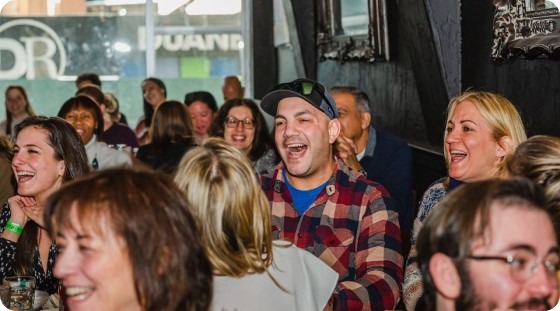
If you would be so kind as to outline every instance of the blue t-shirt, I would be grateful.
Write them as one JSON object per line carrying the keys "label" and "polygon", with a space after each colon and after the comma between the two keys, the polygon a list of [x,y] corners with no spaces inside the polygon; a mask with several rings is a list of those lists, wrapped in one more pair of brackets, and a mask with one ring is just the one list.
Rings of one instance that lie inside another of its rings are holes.
{"label": "blue t-shirt", "polygon": [[315,200],[321,191],[325,188],[328,181],[321,185],[315,188],[308,190],[300,190],[296,188],[291,185],[286,177],[286,170],[283,170],[282,173],[288,189],[292,197],[294,206],[300,215],[305,213],[305,212],[311,205]]}

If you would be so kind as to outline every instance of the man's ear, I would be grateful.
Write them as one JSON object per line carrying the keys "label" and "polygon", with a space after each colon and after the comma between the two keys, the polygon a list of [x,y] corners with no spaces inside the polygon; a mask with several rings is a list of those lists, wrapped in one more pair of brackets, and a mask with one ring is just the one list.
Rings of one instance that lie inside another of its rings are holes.
{"label": "man's ear", "polygon": [[330,120],[328,125],[329,143],[332,144],[336,141],[336,140],[340,133],[341,128],[340,121],[337,119],[333,119],[331,120]]}
{"label": "man's ear", "polygon": [[496,158],[501,159],[502,159],[508,154],[512,153],[513,149],[513,142],[510,136],[504,136],[499,139],[498,143],[498,147],[496,153]]}
{"label": "man's ear", "polygon": [[361,112],[361,127],[362,129],[366,129],[370,126],[371,122],[371,114],[368,112]]}
{"label": "man's ear", "polygon": [[450,300],[454,300],[459,297],[461,290],[461,278],[453,261],[446,255],[442,253],[436,253],[430,258],[429,267],[429,271],[438,294]]}

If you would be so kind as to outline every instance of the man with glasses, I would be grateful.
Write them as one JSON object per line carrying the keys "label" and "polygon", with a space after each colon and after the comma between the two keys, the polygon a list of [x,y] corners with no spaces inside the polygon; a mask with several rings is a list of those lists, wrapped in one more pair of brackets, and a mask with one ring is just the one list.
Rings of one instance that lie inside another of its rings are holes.
{"label": "man with glasses", "polygon": [[557,237],[550,212],[544,208],[545,198],[542,190],[528,180],[520,179],[492,180],[466,184],[447,195],[436,207],[428,217],[419,234],[417,242],[418,262],[422,273],[426,303],[437,311],[458,310],[549,310],[558,303],[558,278],[557,273],[560,261]]}
{"label": "man with glasses", "polygon": [[399,224],[398,215],[386,190],[378,184],[367,180],[363,175],[348,168],[343,161],[334,155],[334,144],[340,132],[339,114],[332,98],[325,90],[324,86],[311,80],[299,79],[278,85],[262,99],[261,106],[264,111],[275,117],[275,143],[282,160],[278,166],[261,175],[262,188],[271,202],[273,238],[291,241],[297,246],[313,253],[339,273],[339,281],[328,307],[337,310],[381,310],[394,309],[398,301],[403,275]]}

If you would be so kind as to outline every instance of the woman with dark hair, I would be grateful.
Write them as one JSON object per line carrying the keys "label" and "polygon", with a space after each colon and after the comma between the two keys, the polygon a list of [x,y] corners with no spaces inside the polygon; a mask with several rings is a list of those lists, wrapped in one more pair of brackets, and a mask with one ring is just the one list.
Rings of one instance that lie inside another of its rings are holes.
{"label": "woman with dark hair", "polygon": [[53,243],[54,236],[50,235],[45,229],[43,217],[43,213],[47,198],[65,182],[86,175],[89,171],[86,152],[78,134],[71,125],[62,119],[55,117],[29,117],[16,126],[15,133],[14,156],[12,160],[12,169],[17,179],[17,194],[4,203],[0,217],[0,280],[7,276],[20,275],[30,275],[36,278],[36,288],[52,294],[58,291],[58,281],[53,275],[53,268],[58,250]]}
{"label": "woman with dark hair", "polygon": [[139,143],[135,133],[127,126],[113,120],[108,110],[109,105],[107,97],[105,95],[97,86],[91,85],[79,89],[75,95],[84,95],[89,97],[97,104],[101,111],[103,126],[103,131],[101,136],[97,136],[98,140],[114,146],[125,145],[131,149],[139,147]]}
{"label": "woman with dark hair", "polygon": [[211,125],[210,131],[212,136],[217,136],[222,137],[230,144],[236,147],[242,151],[249,157],[256,172],[260,172],[269,169],[278,163],[278,156],[276,152],[274,142],[267,129],[266,122],[263,116],[255,102],[249,99],[230,99],[220,108]]}
{"label": "woman with dark hair", "polygon": [[104,122],[102,113],[98,105],[88,96],[83,95],[79,95],[69,99],[63,104],[58,113],[59,117],[63,118],[71,124],[76,130],[80,136],[85,147],[91,168],[95,170],[114,166],[131,165],[132,163],[131,157],[123,151],[116,150],[108,147],[105,143],[98,140],[103,133]]}
{"label": "woman with dark hair", "polygon": [[143,106],[144,114],[137,123],[135,131],[140,144],[143,145],[149,142],[149,129],[152,123],[153,114],[157,107],[165,101],[167,96],[167,92],[166,87],[163,81],[155,77],[151,77],[143,80],[142,84],[143,100],[144,98]]}
{"label": "woman with dark hair", "polygon": [[181,102],[175,101],[166,101],[157,108],[154,115],[153,122],[150,128],[150,143],[140,147],[136,156],[139,160],[153,168],[173,175],[184,154],[196,144],[192,135],[192,127],[190,118],[185,107]]}
{"label": "woman with dark hair", "polygon": [[0,133],[12,139],[15,126],[27,117],[36,115],[29,101],[26,90],[21,86],[17,85],[13,85],[7,88],[5,92],[6,119],[0,123]]}
{"label": "woman with dark hair", "polygon": [[184,101],[187,106],[192,121],[194,134],[198,143],[209,136],[209,128],[214,116],[218,109],[216,101],[213,95],[206,91],[195,91],[195,92],[186,93]]}
{"label": "woman with dark hair", "polygon": [[49,232],[57,238],[57,245],[62,249],[53,272],[64,283],[67,305],[72,311],[107,310],[180,311],[208,311],[212,295],[212,270],[198,234],[196,223],[190,211],[190,206],[181,192],[169,177],[162,173],[125,169],[111,169],[102,171],[68,184],[52,195],[45,211],[45,221]]}

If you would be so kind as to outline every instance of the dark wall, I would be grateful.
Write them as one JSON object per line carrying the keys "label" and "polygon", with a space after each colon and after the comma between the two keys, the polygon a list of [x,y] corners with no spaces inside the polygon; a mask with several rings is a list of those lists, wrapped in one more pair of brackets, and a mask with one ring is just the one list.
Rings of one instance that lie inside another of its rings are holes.
{"label": "dark wall", "polygon": [[414,144],[417,144],[441,153],[442,140],[445,118],[445,110],[450,98],[460,93],[460,42],[459,5],[458,1],[442,0],[406,0],[394,1],[388,0],[389,30],[391,57],[389,61],[379,60],[373,63],[355,62],[340,63],[332,60],[318,63],[317,79],[328,86],[339,85],[352,85],[363,89],[369,95],[375,123]]}
{"label": "dark wall", "polygon": [[414,186],[418,199],[429,184],[439,177],[444,176],[446,171],[442,151],[442,140],[445,123],[445,111],[450,98],[457,95],[460,91],[461,71],[459,5],[458,0],[405,0],[395,1],[387,0],[389,17],[389,29],[391,56],[389,61],[379,60],[373,63],[355,62],[342,63],[334,61],[326,61],[318,64],[317,79],[328,86],[339,85],[352,85],[363,89],[370,97],[374,123],[407,140],[413,148]]}
{"label": "dark wall", "polygon": [[273,1],[267,0],[253,0],[253,25],[252,29],[253,35],[253,67],[254,73],[253,89],[255,98],[262,98],[270,88],[277,83],[277,63],[276,50],[274,46],[273,25]]}
{"label": "dark wall", "polygon": [[471,87],[477,89],[491,91],[503,94],[513,102],[521,112],[529,136],[537,134],[546,134],[560,136],[560,74],[560,62],[546,58],[529,60],[519,58],[495,63],[490,57],[492,41],[492,27],[494,7],[489,0],[465,0],[462,5],[463,19],[462,17],[463,57],[462,67],[463,77],[462,90]]}
{"label": "dark wall", "polygon": [[[352,85],[363,89],[370,97],[374,123],[407,140],[413,147],[415,183],[419,196],[430,181],[445,174],[445,165],[441,156],[446,107],[450,99],[468,88],[491,91],[505,95],[518,107],[526,124],[529,135],[540,134],[560,135],[560,68],[560,62],[547,59],[537,59],[533,60],[517,59],[495,62],[490,58],[494,7],[491,0],[387,0],[390,21],[389,30],[392,52],[390,61],[379,60],[373,63],[357,62],[340,63],[332,60],[317,62],[315,42],[315,1],[292,1],[302,52],[308,77],[317,79],[328,87],[336,85]],[[257,94],[261,95],[275,83],[275,68],[271,61],[270,46],[263,45],[255,55],[255,78]],[[255,9],[255,27],[271,26],[272,15]],[[255,33],[255,41],[263,40],[269,43],[272,39],[272,27],[268,32],[260,30],[260,34]],[[271,8],[271,1],[254,0],[261,9]]]}

